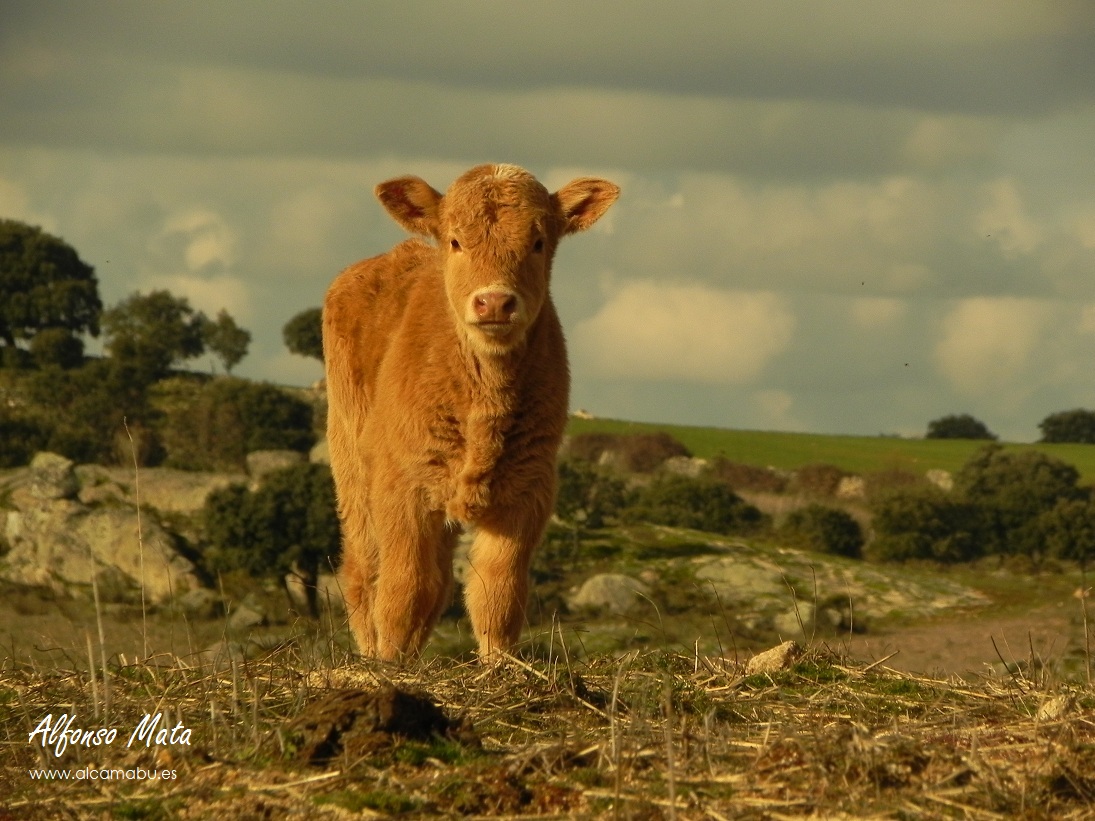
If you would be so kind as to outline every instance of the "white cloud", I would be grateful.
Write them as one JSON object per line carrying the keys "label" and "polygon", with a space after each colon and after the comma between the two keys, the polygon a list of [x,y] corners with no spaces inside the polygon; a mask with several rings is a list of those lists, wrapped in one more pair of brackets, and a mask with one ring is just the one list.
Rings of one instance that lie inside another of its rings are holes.
{"label": "white cloud", "polygon": [[53,233],[57,231],[56,219],[33,208],[24,187],[4,178],[0,178],[0,218],[17,220],[28,224],[37,226],[48,232]]}
{"label": "white cloud", "polygon": [[940,338],[935,347],[935,357],[940,370],[958,393],[970,396],[982,395],[1006,389],[1017,390],[1024,381],[1024,371],[1030,362],[1032,353],[1040,341],[1048,314],[1047,305],[1035,300],[1016,298],[981,298],[960,301],[943,320]]}
{"label": "white cloud", "polygon": [[624,285],[594,316],[578,325],[573,335],[577,360],[597,376],[622,379],[687,381],[714,384],[745,384],[755,379],[773,358],[788,348],[794,335],[795,318],[785,300],[772,292],[730,291],[695,285],[685,286],[642,281]]}
{"label": "white cloud", "polygon": [[761,427],[766,430],[802,430],[802,423],[792,412],[795,402],[793,396],[785,390],[767,389],[754,392],[751,398],[754,405],[759,409],[761,416]]}
{"label": "white cloud", "polygon": [[230,268],[234,262],[236,241],[235,234],[223,218],[208,209],[195,208],[176,213],[166,219],[161,234],[153,241],[155,246],[166,249],[174,249],[181,243],[181,252],[187,269],[194,272],[213,267],[224,269]]}
{"label": "white cloud", "polygon": [[1008,255],[1031,253],[1041,244],[1044,232],[1038,224],[1028,216],[1015,181],[1005,179],[996,181],[986,186],[985,195],[988,202],[976,218],[976,228],[982,235],[996,243]]}

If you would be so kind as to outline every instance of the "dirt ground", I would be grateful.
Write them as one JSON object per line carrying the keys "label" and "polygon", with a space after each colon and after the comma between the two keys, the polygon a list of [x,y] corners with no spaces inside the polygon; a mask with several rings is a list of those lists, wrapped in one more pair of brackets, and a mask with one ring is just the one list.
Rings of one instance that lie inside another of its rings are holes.
{"label": "dirt ground", "polygon": [[[1017,665],[1028,672],[1032,656],[1036,666],[1043,665],[1053,670],[1069,660],[1074,667],[1081,665],[1085,646],[1082,614],[1078,600],[1060,601],[1021,615],[1000,615],[991,607],[961,615],[949,614],[930,621],[853,636],[842,642],[842,648],[853,658],[867,662],[875,662],[895,654],[883,663],[893,669],[924,675],[966,675],[1004,672],[1004,665]],[[1095,618],[1094,610],[1088,616]]]}

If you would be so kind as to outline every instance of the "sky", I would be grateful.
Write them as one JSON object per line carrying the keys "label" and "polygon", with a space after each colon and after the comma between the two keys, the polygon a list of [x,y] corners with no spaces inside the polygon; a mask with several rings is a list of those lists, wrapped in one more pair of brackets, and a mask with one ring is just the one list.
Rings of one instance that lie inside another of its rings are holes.
{"label": "sky", "polygon": [[286,351],[280,329],[296,312],[320,305],[328,284],[346,264],[383,252],[405,236],[371,195],[378,181],[414,173],[442,191],[467,168],[486,161],[522,164],[553,190],[579,175],[602,175],[622,186],[621,198],[593,230],[565,240],[556,259],[551,290],[568,335],[573,406],[605,417],[746,429],[921,436],[931,419],[970,412],[1007,441],[1035,441],[1042,418],[1095,401],[1095,3],[1029,0],[748,0],[488,2],[279,2],[275,0],[104,3],[9,0],[0,6],[0,217],[33,223],[65,239],[95,270],[108,307],[135,292],[166,288],[212,316],[224,308],[254,337],[237,374],[300,386],[321,378],[322,365]]}

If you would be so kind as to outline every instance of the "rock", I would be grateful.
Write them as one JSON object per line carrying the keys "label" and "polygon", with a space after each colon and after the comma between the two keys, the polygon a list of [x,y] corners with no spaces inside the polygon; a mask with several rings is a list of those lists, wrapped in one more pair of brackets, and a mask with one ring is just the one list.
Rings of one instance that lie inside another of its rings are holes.
{"label": "rock", "polygon": [[[320,611],[329,610],[336,612],[342,612],[345,608],[344,596],[334,574],[327,572],[320,572],[316,582],[316,594],[317,606]],[[302,577],[296,572],[289,572],[284,578],[285,587],[294,608],[300,613],[308,614],[308,607],[306,586]]]}
{"label": "rock", "polygon": [[568,606],[573,610],[581,610],[603,612],[615,615],[624,615],[641,607],[645,602],[644,596],[649,596],[650,587],[640,580],[621,574],[607,573],[595,575],[586,580],[568,601]]}
{"label": "rock", "polygon": [[852,475],[841,478],[836,489],[836,498],[844,500],[858,500],[866,498],[866,484],[863,477]]}
{"label": "rock", "polygon": [[329,447],[327,439],[322,439],[313,446],[309,453],[309,462],[321,464],[330,464]]}
{"label": "rock", "polygon": [[[783,637],[792,635],[801,636],[805,639],[812,632],[815,615],[815,609],[813,604],[799,601],[797,607],[776,616],[773,620],[773,626],[779,636]],[[802,636],[805,631],[806,636]]]}
{"label": "rock", "polygon": [[768,674],[779,672],[791,667],[802,652],[802,648],[794,641],[786,641],[778,646],[758,654],[747,662],[745,671],[747,675]]}
{"label": "rock", "polygon": [[223,639],[198,654],[198,664],[204,667],[209,667],[216,671],[224,671],[231,668],[233,662],[238,664],[246,658],[245,646],[240,642]]}
{"label": "rock", "polygon": [[[142,518],[139,534],[137,510],[129,507],[88,508],[74,501],[57,499],[50,503],[7,512],[4,534],[10,550],[0,563],[0,577],[19,584],[48,587],[62,593],[89,592],[93,579],[104,578],[119,595],[130,585],[138,593],[143,586],[147,599],[153,603],[166,603],[177,591],[200,587],[193,564],[175,550],[171,536],[150,517]],[[113,571],[117,571],[129,579],[124,583]],[[113,572],[104,577],[99,574],[109,567]]]}
{"label": "rock", "polygon": [[221,618],[224,614],[223,601],[217,593],[207,588],[195,588],[177,597],[173,602],[174,608],[191,618],[202,619]]}
{"label": "rock", "polygon": [[759,560],[745,559],[735,556],[712,559],[698,567],[695,573],[697,580],[710,583],[721,598],[729,602],[753,602],[759,597],[782,596],[790,596],[780,568]]}
{"label": "rock", "polygon": [[1060,720],[1071,711],[1075,703],[1074,697],[1069,694],[1062,694],[1050,698],[1043,703],[1039,708],[1036,714],[1036,721],[1053,721]]}
{"label": "rock", "polygon": [[926,472],[926,477],[928,481],[946,492],[953,490],[954,484],[953,476],[949,471],[938,469],[933,469]]}
{"label": "rock", "polygon": [[661,465],[666,472],[691,478],[697,478],[708,468],[708,460],[696,457],[678,456],[668,457]]}
{"label": "rock", "polygon": [[243,473],[207,473],[165,468],[141,468],[137,475],[131,468],[111,468],[95,465],[82,465],[75,468],[81,487],[79,499],[86,504],[101,503],[119,499],[131,504],[137,504],[138,489],[141,507],[150,507],[164,512],[193,513],[201,510],[210,493],[233,484],[247,484],[249,478]]}
{"label": "rock", "polygon": [[287,450],[260,450],[249,453],[246,458],[248,475],[251,477],[253,485],[261,481],[263,477],[274,471],[305,463],[305,456],[297,451]]}
{"label": "rock", "polygon": [[248,597],[231,609],[226,624],[227,629],[231,632],[237,632],[242,633],[266,623],[267,619],[265,614],[252,599]]}
{"label": "rock", "polygon": [[57,454],[46,452],[39,452],[33,458],[29,467],[30,474],[28,488],[32,496],[41,501],[49,501],[57,499],[71,499],[76,497],[79,487],[72,461]]}

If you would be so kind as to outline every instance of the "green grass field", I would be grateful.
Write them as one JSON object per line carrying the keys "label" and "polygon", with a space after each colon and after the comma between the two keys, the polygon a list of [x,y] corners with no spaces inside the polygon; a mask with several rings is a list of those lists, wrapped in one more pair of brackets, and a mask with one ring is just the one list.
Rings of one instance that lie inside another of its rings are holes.
{"label": "green grass field", "polygon": [[[628,434],[664,431],[674,436],[698,457],[711,458],[719,455],[736,462],[791,471],[806,464],[827,463],[857,474],[896,469],[920,473],[933,469],[956,471],[985,443],[965,440],[940,440],[749,431],[603,419],[571,419],[568,429],[570,435],[592,432]],[[1095,445],[1059,444],[1024,444],[1004,443],[1005,448],[1015,450],[1038,449],[1077,467],[1085,484],[1095,483]]]}

